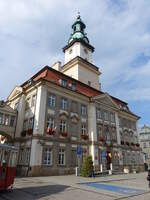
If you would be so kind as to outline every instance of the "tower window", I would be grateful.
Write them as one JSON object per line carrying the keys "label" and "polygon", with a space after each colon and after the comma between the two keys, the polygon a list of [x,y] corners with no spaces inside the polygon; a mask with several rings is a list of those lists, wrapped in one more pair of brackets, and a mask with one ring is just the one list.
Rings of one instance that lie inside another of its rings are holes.
{"label": "tower window", "polygon": [[69,51],[69,54],[71,54],[73,50],[71,48]]}
{"label": "tower window", "polygon": [[85,54],[89,54],[88,53],[87,49],[84,49]]}

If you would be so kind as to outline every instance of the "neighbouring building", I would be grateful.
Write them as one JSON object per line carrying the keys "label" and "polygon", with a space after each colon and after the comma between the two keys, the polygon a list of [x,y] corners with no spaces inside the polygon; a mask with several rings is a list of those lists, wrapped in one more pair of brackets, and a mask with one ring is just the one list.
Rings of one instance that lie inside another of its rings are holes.
{"label": "neighbouring building", "polygon": [[145,125],[141,128],[141,130],[139,135],[140,145],[143,151],[144,155],[144,159],[145,163],[147,163],[150,168],[150,127],[149,127]]}
{"label": "neighbouring building", "polygon": [[94,47],[90,43],[88,38],[84,31],[86,27],[79,15],[72,26],[73,32],[70,37],[67,44],[63,49],[65,56],[65,61],[63,66],[60,62],[56,62],[52,67],[46,66],[21,85],[14,88],[8,98],[7,104],[17,111],[18,115],[16,127],[14,144],[19,147],[18,172],[27,175],[45,175],[66,174],[73,173],[77,164],[77,147],[81,145],[82,151],[81,161],[87,153],[92,155],[95,170],[100,171],[110,170],[114,171],[133,170],[143,170],[143,163],[140,146],[138,140],[138,123],[139,117],[130,111],[127,103],[101,90],[100,76],[101,74],[98,67],[93,64],[92,55],[94,51]]}
{"label": "neighbouring building", "polygon": [[8,142],[9,143],[13,143],[15,135],[15,129],[16,121],[17,111],[6,104],[6,102],[2,101],[0,101],[0,144]]}

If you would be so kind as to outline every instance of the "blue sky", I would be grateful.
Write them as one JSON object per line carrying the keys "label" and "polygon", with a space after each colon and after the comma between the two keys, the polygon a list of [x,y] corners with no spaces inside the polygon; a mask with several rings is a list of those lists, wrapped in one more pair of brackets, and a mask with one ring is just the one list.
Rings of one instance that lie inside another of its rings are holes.
{"label": "blue sky", "polygon": [[0,99],[6,99],[14,86],[20,84],[26,80],[45,65],[50,65],[59,60],[63,63],[64,59],[64,55],[62,49],[66,44],[71,32],[71,26],[76,18],[78,10],[80,11],[82,19],[87,26],[86,31],[91,44],[96,48],[93,57],[93,63],[99,67],[102,73],[101,78],[102,86],[103,90],[123,100],[128,102],[130,107],[133,112],[142,117],[139,122],[139,126],[146,124],[150,125],[150,1],[146,0],[78,0],[75,1],[71,0],[32,0],[28,1],[24,0],[0,0],[0,42],[1,46],[0,51]]}

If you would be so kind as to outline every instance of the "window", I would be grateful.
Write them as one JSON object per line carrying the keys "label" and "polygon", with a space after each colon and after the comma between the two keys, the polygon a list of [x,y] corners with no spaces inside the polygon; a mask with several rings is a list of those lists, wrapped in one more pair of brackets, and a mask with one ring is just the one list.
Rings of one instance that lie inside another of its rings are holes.
{"label": "window", "polygon": [[8,126],[9,124],[9,115],[5,115],[5,125]]}
{"label": "window", "polygon": [[81,107],[81,113],[82,115],[86,115],[86,107],[87,106],[83,105]]}
{"label": "window", "polygon": [[71,88],[74,92],[76,89],[76,83],[72,83],[71,86]]}
{"label": "window", "polygon": [[67,80],[63,79],[61,79],[61,85],[64,87],[68,86],[67,85]]}
{"label": "window", "polygon": [[64,98],[62,98],[61,101],[61,108],[64,110],[68,109],[67,108],[67,100]]}
{"label": "window", "polygon": [[32,98],[31,107],[34,107],[35,106],[36,96],[37,95],[33,95]]}
{"label": "window", "polygon": [[143,148],[146,148],[147,147],[146,143],[143,143]]}
{"label": "window", "polygon": [[29,129],[33,129],[34,118],[33,117],[29,119],[29,123],[28,127]]}
{"label": "window", "polygon": [[65,165],[65,150],[64,149],[60,149],[59,152],[59,165]]}
{"label": "window", "polygon": [[106,120],[107,122],[108,118],[108,114],[105,110],[104,115],[104,120]]}
{"label": "window", "polygon": [[15,116],[11,116],[10,122],[10,126],[12,126],[13,128],[15,120]]}
{"label": "window", "polygon": [[81,128],[81,132],[83,135],[86,134],[86,125],[84,124],[82,124]]}
{"label": "window", "polygon": [[110,118],[111,122],[115,122],[115,116],[112,112],[110,115]]}
{"label": "window", "polygon": [[53,118],[49,116],[47,120],[47,128],[50,128],[52,131],[54,128],[54,119]]}
{"label": "window", "polygon": [[25,132],[28,128],[28,120],[24,120],[23,129]]}
{"label": "window", "polygon": [[29,164],[30,160],[30,148],[26,148],[26,152],[25,163],[28,164]]}
{"label": "window", "polygon": [[55,96],[54,95],[50,95],[48,99],[48,104],[50,107],[54,107],[55,105]]}
{"label": "window", "polygon": [[87,49],[84,49],[85,54],[89,54],[88,53]]}
{"label": "window", "polygon": [[65,120],[61,120],[60,125],[60,132],[62,133],[67,131],[66,121]]}
{"label": "window", "polygon": [[102,129],[101,125],[98,125],[98,135],[102,135]]}
{"label": "window", "polygon": [[44,148],[43,155],[43,164],[46,165],[52,165],[52,150],[49,148]]}
{"label": "window", "polygon": [[30,105],[30,99],[29,97],[26,101],[25,110],[29,109]]}
{"label": "window", "polygon": [[20,149],[19,158],[19,164],[24,164],[24,149],[22,148]]}
{"label": "window", "polygon": [[97,119],[101,119],[102,117],[101,109],[100,111],[98,108],[97,113]]}
{"label": "window", "polygon": [[71,54],[73,50],[71,48],[69,51],[69,54]]}
{"label": "window", "polygon": [[0,124],[3,124],[3,115],[4,114],[0,113]]}

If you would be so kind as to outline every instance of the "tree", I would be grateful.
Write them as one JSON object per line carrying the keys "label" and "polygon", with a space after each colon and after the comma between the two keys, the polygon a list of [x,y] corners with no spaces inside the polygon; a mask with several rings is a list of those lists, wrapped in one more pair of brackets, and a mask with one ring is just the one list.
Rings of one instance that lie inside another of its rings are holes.
{"label": "tree", "polygon": [[91,176],[91,174],[94,168],[93,165],[92,156],[88,155],[87,154],[83,161],[81,170],[81,174],[83,177],[87,177]]}

